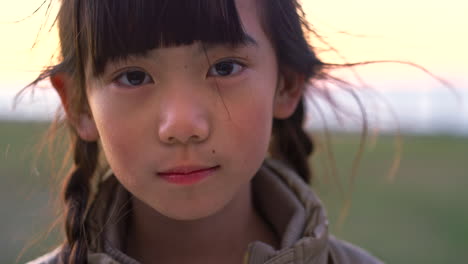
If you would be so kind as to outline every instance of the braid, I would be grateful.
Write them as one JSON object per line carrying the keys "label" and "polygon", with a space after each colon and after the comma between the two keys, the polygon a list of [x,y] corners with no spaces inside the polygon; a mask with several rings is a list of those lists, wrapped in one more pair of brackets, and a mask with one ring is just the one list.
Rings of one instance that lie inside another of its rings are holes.
{"label": "braid", "polygon": [[90,189],[89,183],[96,168],[98,159],[98,146],[96,142],[88,142],[84,141],[78,137],[76,137],[73,148],[74,152],[74,169],[66,181],[63,194],[65,205],[65,220],[66,240],[62,252],[61,259],[62,263],[79,264],[86,264],[87,260],[88,242],[85,235],[85,221],[84,217],[89,197]]}
{"label": "braid", "polygon": [[273,123],[273,134],[272,155],[273,157],[284,161],[291,166],[306,182],[311,183],[312,177],[308,162],[308,156],[313,152],[314,146],[312,141],[303,129],[305,106],[302,98],[292,116],[285,120],[275,119]]}

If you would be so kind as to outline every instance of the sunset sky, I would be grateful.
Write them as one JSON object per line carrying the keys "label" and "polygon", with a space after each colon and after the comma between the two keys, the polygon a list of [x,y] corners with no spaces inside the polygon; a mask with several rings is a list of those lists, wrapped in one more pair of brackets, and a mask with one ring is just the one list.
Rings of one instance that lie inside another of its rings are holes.
{"label": "sunset sky", "polygon": [[[468,88],[468,17],[468,1],[458,0],[395,0],[391,1],[373,0],[302,0],[303,6],[309,20],[320,34],[350,62],[369,60],[403,60],[417,63],[427,68],[437,75],[447,79],[460,88]],[[43,0],[1,0],[0,19],[0,90],[23,85],[34,78],[40,68],[48,63],[50,57],[57,47],[56,31],[48,32],[48,25],[39,37],[40,42],[31,50],[37,34],[45,19],[45,7],[34,16],[20,23],[11,23],[29,16],[40,4]],[[365,66],[361,73],[367,79],[388,81],[397,80],[411,82],[429,78],[416,70],[406,66],[396,65]],[[336,61],[336,57],[331,54],[322,54],[322,59],[332,62]],[[54,0],[56,7],[59,2]]]}

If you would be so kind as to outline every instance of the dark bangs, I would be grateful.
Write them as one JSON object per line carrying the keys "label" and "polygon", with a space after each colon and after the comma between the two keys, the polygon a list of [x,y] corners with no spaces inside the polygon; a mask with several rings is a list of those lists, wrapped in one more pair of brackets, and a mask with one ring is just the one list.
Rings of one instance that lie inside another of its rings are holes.
{"label": "dark bangs", "polygon": [[197,41],[213,44],[228,44],[237,45],[245,42],[245,34],[235,5],[234,0],[84,0],[79,7],[79,14],[75,14],[78,31],[78,48],[83,56],[91,60],[94,75],[101,75],[107,62],[117,60],[124,59],[130,55],[143,55],[150,50],[155,48],[193,44]]}

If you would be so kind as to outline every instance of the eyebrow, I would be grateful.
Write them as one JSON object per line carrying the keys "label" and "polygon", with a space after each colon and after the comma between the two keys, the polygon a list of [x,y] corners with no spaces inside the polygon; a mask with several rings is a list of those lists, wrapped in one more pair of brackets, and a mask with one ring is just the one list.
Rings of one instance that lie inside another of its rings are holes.
{"label": "eyebrow", "polygon": [[[233,44],[233,47],[236,48],[246,46],[253,46],[258,47],[258,43],[253,37],[246,33],[244,33],[242,39],[243,40],[239,43]],[[222,45],[226,45],[223,43],[217,43],[211,44],[213,43],[203,43],[200,47],[198,51],[199,53],[203,53],[208,50],[213,49]],[[231,43],[227,43],[228,45]]]}

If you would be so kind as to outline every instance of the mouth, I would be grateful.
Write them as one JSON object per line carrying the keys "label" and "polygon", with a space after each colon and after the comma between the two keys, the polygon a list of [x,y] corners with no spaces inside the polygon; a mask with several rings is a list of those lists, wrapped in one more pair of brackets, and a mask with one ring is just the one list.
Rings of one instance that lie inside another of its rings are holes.
{"label": "mouth", "polygon": [[156,175],[170,183],[180,185],[191,185],[199,182],[208,177],[218,170],[220,167],[219,165],[210,167],[208,166],[181,166],[173,168],[158,173]]}

